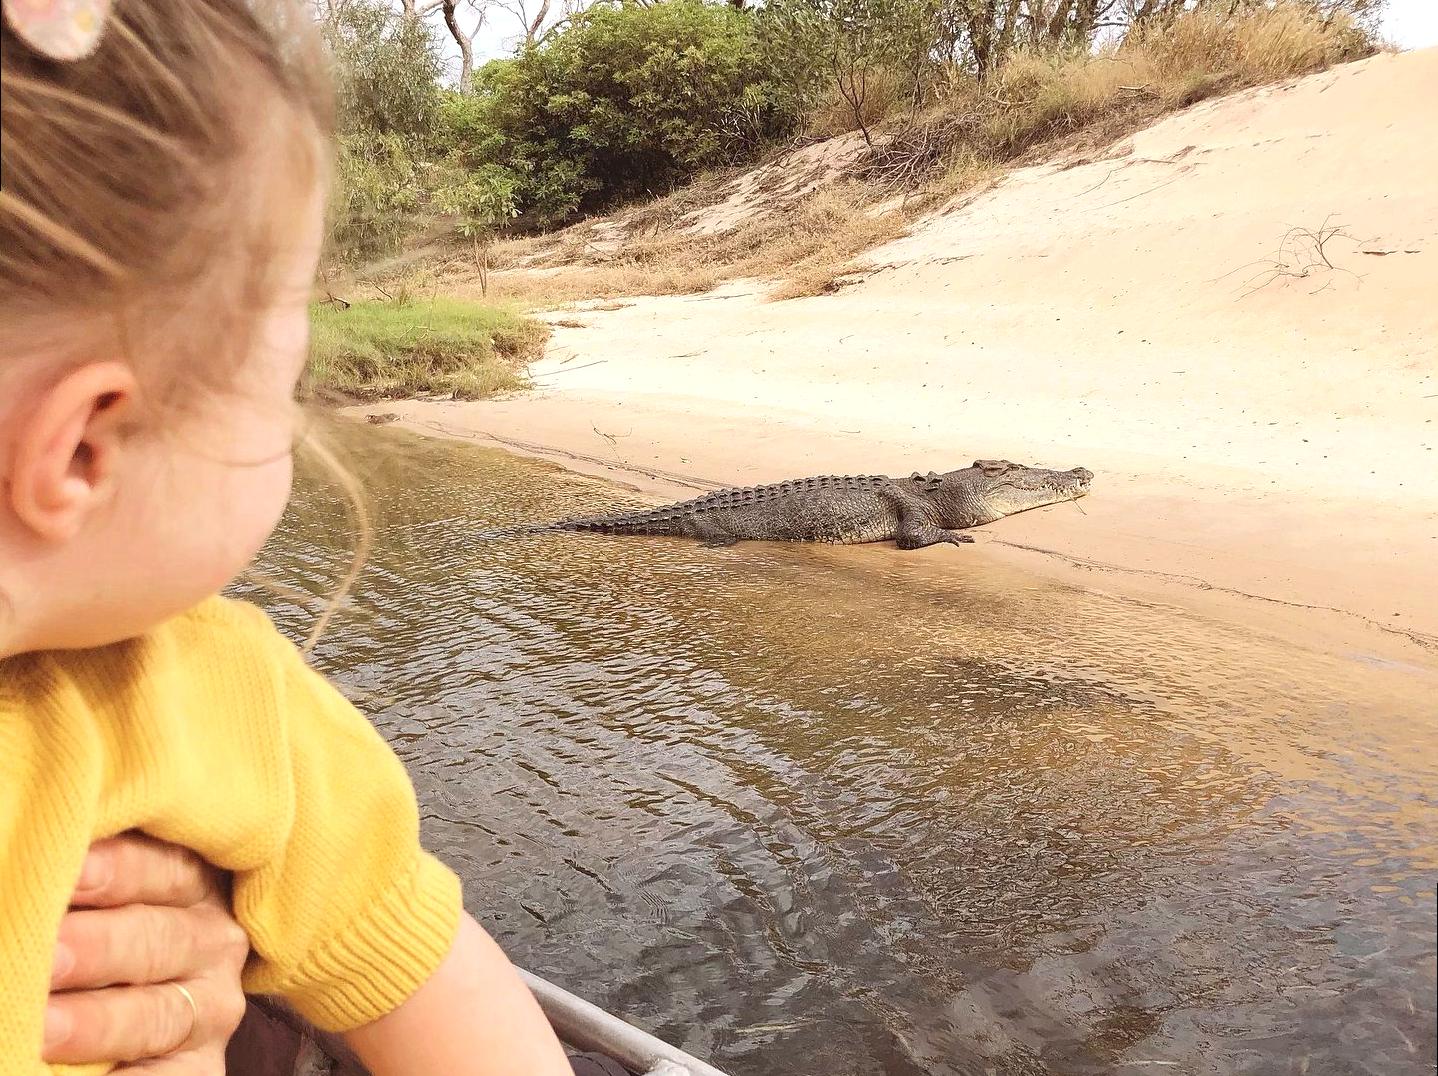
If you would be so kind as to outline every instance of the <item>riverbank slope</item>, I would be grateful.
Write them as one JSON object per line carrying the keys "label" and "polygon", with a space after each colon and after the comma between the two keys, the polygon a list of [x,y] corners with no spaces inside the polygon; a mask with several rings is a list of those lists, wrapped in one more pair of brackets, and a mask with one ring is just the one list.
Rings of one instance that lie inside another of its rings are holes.
{"label": "riverbank slope", "polygon": [[1135,593],[1203,602],[1240,598],[1255,617],[1297,608],[1328,610],[1361,633],[1396,632],[1424,645],[1438,644],[1438,223],[1438,49],[1376,58],[1194,106],[1093,157],[1016,170],[988,191],[922,222],[905,237],[871,253],[865,270],[833,295],[774,303],[758,283],[735,282],[708,295],[643,299],[564,312],[526,396],[481,402],[410,401],[384,404],[416,429],[490,439],[668,497],[724,482],[748,484],[808,473],[942,471],[988,455],[1065,468],[1084,464],[1099,475],[1087,501],[1003,520],[982,530],[980,546],[918,553],[975,565],[1012,560]]}

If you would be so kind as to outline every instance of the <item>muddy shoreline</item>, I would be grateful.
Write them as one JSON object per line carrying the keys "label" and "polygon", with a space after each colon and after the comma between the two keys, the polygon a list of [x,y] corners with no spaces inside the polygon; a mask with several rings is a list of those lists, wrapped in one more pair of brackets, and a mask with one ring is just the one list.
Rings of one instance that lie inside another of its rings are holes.
{"label": "muddy shoreline", "polygon": [[[1143,493],[1154,483],[1100,473],[1093,494],[1076,507],[1059,505],[1002,520],[978,530],[975,546],[904,553],[882,546],[853,548],[854,558],[920,557],[933,573],[1022,572],[1126,600],[1173,607],[1267,634],[1315,651],[1430,666],[1438,659],[1438,600],[1407,572],[1407,593],[1400,593],[1402,579],[1382,579],[1382,566],[1366,565],[1366,577],[1379,579],[1366,602],[1350,600],[1364,579],[1344,575],[1320,548],[1303,564],[1290,557],[1281,576],[1272,572],[1274,549],[1286,538],[1264,525],[1279,514],[1254,505],[1255,517],[1229,518],[1228,546],[1203,544],[1200,534],[1179,545],[1154,536],[1177,509],[1199,518],[1217,513],[1217,503],[1205,496],[1182,509],[1156,507]],[[399,415],[396,425],[427,436],[471,442],[543,461],[629,490],[657,503],[732,484],[749,484],[805,474],[848,470],[842,463],[830,466],[819,451],[795,452],[782,431],[766,425],[766,441],[778,440],[788,448],[756,462],[751,450],[727,460],[713,448],[703,454],[682,446],[677,428],[667,452],[637,453],[586,427],[543,398],[526,397],[506,401],[466,402],[413,400],[349,407],[341,413],[359,420],[379,411]],[[926,452],[910,467],[855,467],[899,473],[948,463]],[[1407,616],[1392,616],[1388,605],[1403,606]],[[638,440],[636,424],[624,440]],[[1106,556],[1102,546],[1111,540],[1114,550]],[[1064,460],[1042,461],[1067,466]]]}

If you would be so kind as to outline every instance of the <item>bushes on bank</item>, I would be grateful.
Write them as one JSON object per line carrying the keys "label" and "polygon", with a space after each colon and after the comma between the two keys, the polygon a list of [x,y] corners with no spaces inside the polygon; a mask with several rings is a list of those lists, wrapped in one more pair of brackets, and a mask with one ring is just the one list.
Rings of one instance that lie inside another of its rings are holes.
{"label": "bushes on bank", "polygon": [[417,229],[443,222],[477,250],[498,229],[543,230],[633,200],[666,193],[702,171],[751,161],[796,133],[816,137],[861,130],[883,175],[911,182],[957,152],[998,163],[1044,139],[1100,121],[1115,126],[1231,88],[1294,75],[1372,52],[1371,0],[1144,0],[1127,32],[1098,47],[1091,5],[1061,5],[1047,22],[1016,17],[1014,5],[962,0],[770,0],[747,10],[713,0],[669,0],[653,4],[600,0],[509,57],[482,65],[466,87],[443,87],[441,53],[430,25],[379,0],[348,0],[325,23],[339,74],[340,133],[332,237],[336,258],[355,264],[396,251]]}
{"label": "bushes on bank", "polygon": [[443,67],[438,43],[427,24],[403,17],[381,0],[355,0],[335,7],[322,26],[331,53],[336,77],[337,134],[335,190],[331,205],[331,245],[334,256],[344,262],[356,262],[391,252],[410,234],[414,218],[425,203],[423,164],[431,155],[444,94],[438,81]]}
{"label": "bushes on bank", "polygon": [[752,158],[762,147],[796,128],[806,102],[791,78],[757,36],[758,21],[751,13],[699,0],[668,0],[655,6],[599,4],[574,17],[562,31],[508,59],[493,61],[476,71],[472,96],[450,104],[448,140],[466,161],[509,168],[516,176],[516,207],[524,220],[548,225],[634,197],[662,193],[701,170]]}

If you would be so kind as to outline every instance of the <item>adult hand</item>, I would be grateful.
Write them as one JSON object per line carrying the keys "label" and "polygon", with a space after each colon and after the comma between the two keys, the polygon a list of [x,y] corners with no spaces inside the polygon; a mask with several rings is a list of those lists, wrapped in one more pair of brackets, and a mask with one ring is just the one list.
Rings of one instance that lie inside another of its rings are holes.
{"label": "adult hand", "polygon": [[119,1062],[115,1075],[141,1072],[124,1063],[142,1062],[146,1076],[223,1076],[225,1044],[245,1012],[239,977],[250,948],[246,935],[230,914],[226,878],[186,849],[129,833],[93,844],[59,935],[45,1023],[44,1061],[55,1063]]}

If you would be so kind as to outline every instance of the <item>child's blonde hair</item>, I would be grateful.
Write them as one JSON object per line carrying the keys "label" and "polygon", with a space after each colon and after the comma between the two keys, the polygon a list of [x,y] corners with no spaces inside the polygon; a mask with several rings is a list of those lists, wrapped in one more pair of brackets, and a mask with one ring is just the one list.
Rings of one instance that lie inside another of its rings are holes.
{"label": "child's blonde hair", "polygon": [[[79,358],[98,349],[119,349],[149,382],[148,399],[177,403],[198,388],[223,384],[238,371],[256,316],[274,296],[277,249],[294,240],[327,175],[333,94],[317,26],[301,0],[116,0],[95,53],[77,62],[55,62],[34,51],[5,24],[0,26],[4,105],[0,152],[0,361],[40,351]],[[318,437],[306,446],[347,495],[359,529],[355,559],[313,627],[311,645],[358,574],[369,543],[369,524],[357,483]]]}
{"label": "child's blonde hair", "polygon": [[246,331],[274,288],[272,249],[299,232],[302,212],[324,182],[331,115],[330,91],[315,26],[299,0],[117,0],[95,53],[79,61],[57,62],[35,52],[5,24],[0,30],[4,109],[0,151],[0,362],[37,349],[79,355],[99,347],[121,347],[140,375],[179,393],[201,376],[223,379],[246,344]]}

